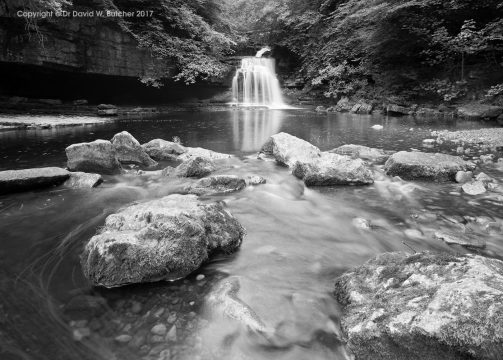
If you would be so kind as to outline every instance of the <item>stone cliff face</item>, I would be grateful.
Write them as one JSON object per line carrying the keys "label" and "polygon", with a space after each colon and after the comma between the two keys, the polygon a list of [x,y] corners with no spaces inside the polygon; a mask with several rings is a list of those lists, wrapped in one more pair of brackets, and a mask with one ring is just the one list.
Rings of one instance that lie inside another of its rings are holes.
{"label": "stone cliff face", "polygon": [[169,65],[164,62],[154,58],[147,49],[139,49],[135,40],[128,34],[124,32],[114,20],[96,17],[84,18],[79,17],[71,18],[54,17],[36,20],[36,28],[27,28],[27,19],[17,15],[19,10],[27,9],[23,1],[4,1],[0,0],[0,62],[43,66],[56,70],[75,71],[83,73],[133,77],[143,77],[155,72],[169,70]]}

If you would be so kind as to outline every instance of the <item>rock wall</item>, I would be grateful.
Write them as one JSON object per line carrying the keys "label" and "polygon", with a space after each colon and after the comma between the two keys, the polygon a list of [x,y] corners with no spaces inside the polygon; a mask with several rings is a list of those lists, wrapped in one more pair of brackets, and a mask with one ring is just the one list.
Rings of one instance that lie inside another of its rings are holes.
{"label": "rock wall", "polygon": [[148,76],[149,72],[170,71],[170,65],[151,56],[148,50],[138,48],[135,39],[130,35],[122,31],[119,25],[112,19],[95,17],[87,18],[66,18],[56,17],[41,19],[36,19],[36,28],[27,28],[28,20],[17,15],[18,10],[27,9],[23,1],[12,1],[0,0],[0,62],[36,65],[57,70],[75,71],[83,73],[133,77],[139,77]]}

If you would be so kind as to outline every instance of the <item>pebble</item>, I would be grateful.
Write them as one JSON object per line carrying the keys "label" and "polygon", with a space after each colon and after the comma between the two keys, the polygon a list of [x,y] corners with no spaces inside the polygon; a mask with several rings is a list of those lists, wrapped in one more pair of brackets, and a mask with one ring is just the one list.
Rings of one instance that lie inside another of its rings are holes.
{"label": "pebble", "polygon": [[177,331],[176,326],[172,326],[170,330],[169,331],[166,336],[166,340],[170,341],[174,341],[173,342],[177,340]]}
{"label": "pebble", "polygon": [[164,342],[164,337],[159,335],[153,335],[151,338],[151,343],[159,343]]}
{"label": "pebble", "polygon": [[78,328],[73,330],[73,337],[75,341],[80,341],[87,337],[91,336],[91,332],[89,328],[83,327],[82,328]]}
{"label": "pebble", "polygon": [[133,337],[127,334],[123,334],[116,337],[115,336],[115,341],[119,342],[120,343],[127,343],[131,341]]}
{"label": "pebble", "polygon": [[471,171],[458,171],[455,176],[455,181],[458,183],[465,183],[471,181],[473,174]]}
{"label": "pebble", "polygon": [[199,281],[203,280],[205,277],[205,275],[203,274],[199,274],[198,276],[197,274],[196,280]]}
{"label": "pebble", "polygon": [[371,228],[371,223],[369,220],[362,218],[354,218],[352,221],[353,226],[354,226],[357,228],[367,230]]}
{"label": "pebble", "polygon": [[156,335],[157,335],[161,336],[166,334],[167,330],[166,326],[163,324],[156,324],[156,325],[152,327],[151,332],[152,333]]}
{"label": "pebble", "polygon": [[381,125],[373,125],[371,128],[375,130],[382,130],[383,128],[383,126]]}
{"label": "pebble", "polygon": [[168,317],[167,321],[169,324],[173,324],[177,320],[177,316],[176,313],[172,312]]}
{"label": "pebble", "polygon": [[142,306],[140,302],[135,301],[132,303],[131,310],[134,313],[138,313],[142,310]]}
{"label": "pebble", "polygon": [[154,312],[154,316],[156,317],[160,317],[164,312],[165,310],[164,308],[160,308]]}
{"label": "pebble", "polygon": [[190,306],[194,306],[196,304],[194,303],[196,302],[193,301],[189,302],[189,304]]}

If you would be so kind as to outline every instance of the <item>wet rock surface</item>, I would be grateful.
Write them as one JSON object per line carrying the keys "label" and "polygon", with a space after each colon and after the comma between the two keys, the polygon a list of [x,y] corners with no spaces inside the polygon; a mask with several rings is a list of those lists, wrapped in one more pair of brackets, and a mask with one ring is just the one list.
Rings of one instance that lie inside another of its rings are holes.
{"label": "wet rock surface", "polygon": [[234,192],[242,190],[246,187],[246,182],[244,179],[234,175],[217,175],[203,178],[192,184],[188,185],[183,189],[189,194],[204,195],[208,195],[225,194]]}
{"label": "wet rock surface", "polygon": [[44,168],[37,168],[17,170],[0,171],[0,194],[3,194],[13,192],[25,191],[58,185],[62,184],[66,180],[70,177],[70,173],[64,169],[55,167],[46,167]]}
{"label": "wet rock surface", "polygon": [[150,282],[164,280],[175,280],[186,276],[198,268],[215,252],[232,253],[238,249],[243,239],[245,230],[235,218],[218,203],[204,204],[193,195],[171,195],[164,198],[130,206],[115,214],[108,216],[103,227],[87,244],[81,257],[81,263],[85,275],[94,285],[113,287],[134,283]]}
{"label": "wet rock surface", "polygon": [[472,170],[476,167],[473,163],[465,161],[461,157],[438,153],[411,152],[401,151],[392,155],[387,161],[385,165],[386,174],[390,176],[399,176],[404,179],[409,180],[451,181],[455,181],[457,171],[465,171]]}
{"label": "wet rock surface", "polygon": [[271,156],[281,165],[293,167],[297,161],[308,161],[321,156],[321,151],[315,146],[306,141],[286,133],[280,133],[270,137],[270,138],[263,146],[260,151],[260,153]]}
{"label": "wet rock surface", "polygon": [[153,159],[158,161],[167,160],[176,160],[178,155],[184,154],[187,150],[181,145],[179,143],[167,141],[162,139],[154,139],[142,145],[142,147],[149,156]]}
{"label": "wet rock surface", "polygon": [[392,152],[360,145],[348,144],[347,145],[343,145],[330,151],[331,153],[335,153],[341,155],[352,156],[350,157],[358,158],[372,162],[379,163],[383,163],[391,156]]}
{"label": "wet rock surface", "polygon": [[187,177],[200,178],[204,177],[210,174],[217,169],[215,163],[207,158],[201,157],[190,157],[175,168],[173,169],[166,169],[164,176],[168,176]]}
{"label": "wet rock surface", "polygon": [[444,254],[423,253],[409,254],[397,252],[380,255],[354,270],[343,275],[336,280],[335,293],[337,299],[343,307],[342,327],[347,339],[350,350],[361,360],[400,359],[499,359],[503,349],[503,304],[500,300],[503,296],[503,262],[474,255],[456,256]]}
{"label": "wet rock surface", "polygon": [[88,173],[82,172],[71,172],[69,178],[65,181],[64,186],[72,188],[93,188],[99,186],[103,181],[103,177],[99,174]]}
{"label": "wet rock surface", "polygon": [[191,159],[191,158],[200,157],[210,161],[228,159],[232,158],[232,156],[228,154],[221,153],[206,149],[198,147],[194,148],[195,147],[184,147],[185,152],[178,156],[177,160],[184,161]]}
{"label": "wet rock surface", "polygon": [[372,172],[363,160],[359,159],[352,159],[347,156],[340,155],[333,153],[321,153],[320,157],[314,159],[310,159],[306,161],[297,161],[292,172],[297,177],[303,180],[307,186],[351,185],[362,185],[371,184],[375,181]]}
{"label": "wet rock surface", "polygon": [[150,158],[150,157],[141,146],[139,142],[129,133],[126,131],[122,132],[114,135],[111,142],[117,154],[117,158],[121,163],[126,164],[135,164],[148,167],[152,167],[157,165],[157,162]]}
{"label": "wet rock surface", "polygon": [[121,172],[122,168],[117,158],[116,150],[110,141],[102,140],[96,140],[92,142],[73,144],[66,148],[67,164],[70,171],[92,172],[103,174],[116,174]]}

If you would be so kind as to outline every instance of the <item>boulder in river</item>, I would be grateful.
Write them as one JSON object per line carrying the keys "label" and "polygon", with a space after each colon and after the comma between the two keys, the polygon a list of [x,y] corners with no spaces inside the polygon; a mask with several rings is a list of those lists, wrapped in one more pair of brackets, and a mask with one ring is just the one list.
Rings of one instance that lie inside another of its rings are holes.
{"label": "boulder in river", "polygon": [[336,280],[335,289],[336,298],[343,307],[342,328],[347,338],[347,344],[358,360],[413,360],[436,359],[448,360],[467,359],[501,360],[503,346],[503,261],[473,255],[455,256],[447,254],[420,253],[412,254],[397,252],[380,255],[361,266],[341,276]]}
{"label": "boulder in river", "polygon": [[351,144],[346,144],[334,149],[328,152],[335,153],[341,155],[346,155],[355,158],[360,158],[372,162],[379,163],[383,163],[390,157],[391,153],[387,151],[380,149],[367,147],[367,146]]}
{"label": "boulder in river", "polygon": [[167,141],[162,139],[154,139],[142,145],[142,147],[145,151],[152,159],[160,161],[167,160],[176,160],[177,156],[182,154],[188,151],[181,145],[179,143]]}
{"label": "boulder in river", "polygon": [[187,193],[199,195],[206,195],[225,194],[234,192],[242,190],[246,187],[246,182],[244,179],[234,175],[217,175],[213,176],[207,177],[201,179],[196,182],[185,187],[184,189]]}
{"label": "boulder in river", "polygon": [[457,171],[465,171],[472,170],[476,167],[473,163],[465,161],[460,157],[439,153],[409,152],[401,151],[392,155],[387,161],[385,165],[385,170],[388,176],[399,176],[406,180],[421,180],[444,181],[455,181]]}
{"label": "boulder in river", "polygon": [[72,188],[92,188],[96,187],[102,183],[104,178],[99,174],[80,172],[71,172],[69,178],[65,181],[64,186]]}
{"label": "boulder in river", "polygon": [[464,247],[471,248],[483,249],[486,245],[484,240],[479,238],[478,237],[463,233],[455,233],[448,231],[437,231],[434,233],[434,237],[439,240],[441,240],[450,245],[459,245]]}
{"label": "boulder in river", "polygon": [[190,157],[175,168],[171,171],[169,175],[173,175],[179,177],[191,177],[200,178],[204,177],[208,175],[217,169],[214,162],[206,158],[202,157]]}
{"label": "boulder in river", "polygon": [[362,103],[357,103],[351,108],[351,112],[353,113],[360,114],[369,114],[372,112],[373,106],[372,104]]}
{"label": "boulder in river", "polygon": [[321,156],[321,151],[315,146],[306,141],[286,133],[282,132],[271,136],[267,142],[262,147],[260,153],[273,157],[276,161],[278,163],[285,166],[293,167],[297,161],[310,161]]}
{"label": "boulder in river", "polygon": [[268,181],[267,180],[261,176],[257,175],[249,175],[251,176],[247,176],[246,181],[247,185],[254,186],[264,184]]}
{"label": "boulder in river", "polygon": [[157,165],[157,162],[150,158],[150,157],[141,146],[139,142],[127,131],[122,131],[122,132],[115,134],[111,141],[111,142],[115,149],[117,155],[117,159],[124,164],[135,164],[143,166],[152,167]]}
{"label": "boulder in river", "polygon": [[320,157],[303,161],[297,161],[292,172],[298,178],[304,180],[305,186],[319,186],[342,185],[361,185],[372,184],[375,180],[372,172],[364,161],[360,159],[353,159],[347,156],[324,152]]}
{"label": "boulder in river", "polygon": [[486,192],[486,187],[485,187],[483,182],[481,181],[475,180],[477,181],[468,182],[462,185],[462,188],[463,192],[469,195],[478,195],[482,194]]}
{"label": "boulder in river", "polygon": [[82,268],[86,277],[96,286],[115,287],[134,283],[138,283],[181,279],[197,269],[215,252],[231,253],[237,250],[241,244],[245,231],[239,222],[219,203],[203,203],[194,195],[170,195],[163,198],[133,205],[107,217],[104,225],[85,247],[81,259]]}
{"label": "boulder in river", "polygon": [[473,177],[473,172],[471,171],[458,171],[455,176],[455,181],[458,183],[465,183],[471,181]]}
{"label": "boulder in river", "polygon": [[70,177],[70,173],[64,169],[56,167],[47,167],[43,168],[36,168],[17,170],[12,170],[0,171],[0,194],[5,194],[7,193],[31,190],[39,188],[48,187],[62,184]]}
{"label": "boulder in river", "polygon": [[94,172],[104,174],[114,174],[122,172],[122,167],[117,159],[116,150],[110,141],[102,140],[97,140],[92,142],[73,144],[66,148],[67,161],[67,165],[70,171]]}
{"label": "boulder in river", "polygon": [[214,151],[198,147],[197,148],[189,147],[183,147],[186,151],[182,154],[178,156],[178,160],[185,161],[196,157],[200,157],[211,161],[218,160],[228,159],[232,158],[232,155],[223,153],[219,153]]}

